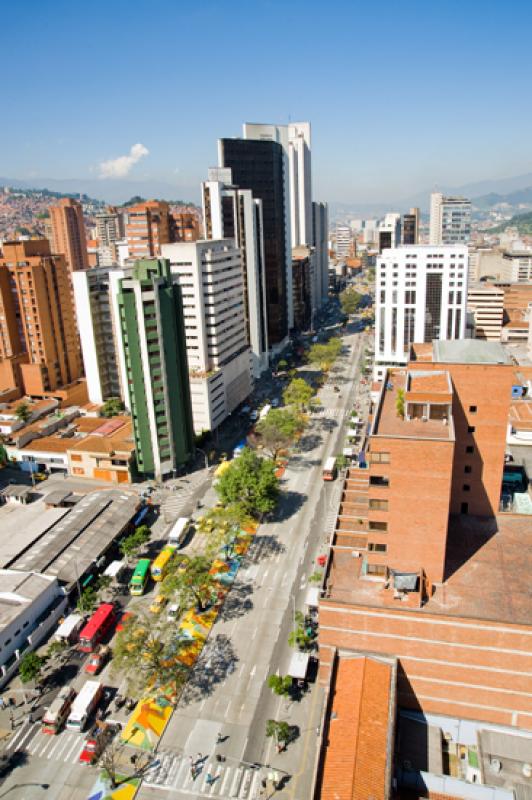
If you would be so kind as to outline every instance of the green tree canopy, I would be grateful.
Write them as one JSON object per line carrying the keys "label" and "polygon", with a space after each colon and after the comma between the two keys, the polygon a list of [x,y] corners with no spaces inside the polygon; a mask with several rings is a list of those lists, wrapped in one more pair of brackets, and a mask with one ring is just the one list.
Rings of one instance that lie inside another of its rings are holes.
{"label": "green tree canopy", "polygon": [[313,345],[310,349],[308,357],[309,362],[319,367],[323,372],[328,372],[340,354],[342,348],[342,344],[339,338],[333,337],[326,343],[322,344],[318,343]]}
{"label": "green tree canopy", "polygon": [[253,451],[248,448],[244,448],[240,456],[232,461],[229,467],[219,479],[216,485],[216,490],[222,504],[233,504],[242,508],[244,512],[256,518],[273,510],[277,501],[279,490],[279,481],[275,474],[276,467],[274,462],[260,457]]}
{"label": "green tree canopy", "polygon": [[286,747],[286,746],[290,739],[291,733],[290,725],[285,721],[277,721],[271,719],[267,721],[266,728],[266,737],[273,737],[276,743],[280,747]]}
{"label": "green tree canopy", "polygon": [[289,409],[271,409],[267,415],[256,425],[256,430],[260,437],[262,445],[268,450],[274,459],[276,458],[279,450],[289,447],[294,441],[296,435],[302,431],[304,427],[303,417]]}
{"label": "green tree canopy", "polygon": [[282,696],[286,696],[290,693],[292,686],[292,678],[288,675],[283,677],[275,674],[269,676],[267,683],[268,685],[276,695]]}
{"label": "green tree canopy", "polygon": [[98,600],[95,588],[88,586],[82,591],[77,603],[77,608],[79,612],[83,614],[93,612]]}
{"label": "green tree canopy", "polygon": [[121,414],[124,410],[124,404],[121,399],[117,397],[113,397],[105,401],[100,410],[100,416],[108,418]]}
{"label": "green tree canopy", "polygon": [[19,673],[20,679],[23,684],[39,680],[46,662],[46,658],[34,652],[29,652],[22,659],[19,666]]}
{"label": "green tree canopy", "polygon": [[16,417],[22,422],[27,422],[31,415],[30,409],[27,403],[23,401],[16,407],[15,412]]}
{"label": "green tree canopy", "polygon": [[303,378],[294,378],[286,388],[283,393],[283,398],[286,405],[292,406],[299,410],[303,410],[309,405],[314,393],[313,389]]}
{"label": "green tree canopy", "polygon": [[362,295],[353,288],[355,287],[349,287],[340,293],[339,299],[341,307],[344,314],[350,315],[355,313],[360,306],[362,299]]}
{"label": "green tree canopy", "polygon": [[233,504],[227,505],[218,505],[208,511],[197,521],[196,528],[198,532],[208,537],[206,549],[206,554],[213,557],[223,548],[231,549],[229,546],[244,524],[254,521],[240,505]]}
{"label": "green tree canopy", "polygon": [[135,531],[127,536],[120,542],[119,547],[122,556],[128,560],[139,552],[143,546],[149,542],[151,535],[150,527],[146,525],[139,525]]}
{"label": "green tree canopy", "polygon": [[185,608],[195,603],[200,611],[204,611],[215,594],[218,584],[215,576],[210,573],[212,563],[209,558],[200,555],[190,558],[185,569],[179,569],[180,559],[175,559],[170,566],[170,571],[161,584],[161,593],[167,597],[177,596],[181,607]]}

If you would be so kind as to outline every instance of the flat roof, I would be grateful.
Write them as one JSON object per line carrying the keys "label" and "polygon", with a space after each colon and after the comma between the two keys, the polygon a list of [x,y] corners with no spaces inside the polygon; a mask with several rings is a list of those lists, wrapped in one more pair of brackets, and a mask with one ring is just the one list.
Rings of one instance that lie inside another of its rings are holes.
{"label": "flat roof", "polygon": [[31,605],[40,595],[49,590],[51,584],[55,581],[51,576],[13,570],[0,569],[0,631],[20,616],[21,611]]}
{"label": "flat roof", "polygon": [[407,368],[387,372],[383,385],[380,400],[374,419],[371,436],[381,436],[450,441],[454,441],[454,429],[451,418],[446,425],[442,420],[430,419],[424,421],[420,419],[407,419],[399,415],[397,409],[397,402],[399,398],[399,391],[406,391],[407,375]]}
{"label": "flat roof", "polygon": [[389,599],[389,594],[383,591],[384,582],[368,580],[360,576],[360,559],[353,559],[350,550],[333,550],[330,562],[330,573],[327,585],[331,595],[324,602],[343,602],[384,608],[392,607],[405,613],[426,613],[529,625],[532,618],[532,585],[529,578],[532,573],[531,523],[530,517],[500,514],[496,517],[497,531],[493,534],[489,523],[471,516],[450,517],[446,569],[448,577],[444,584],[435,586],[434,595],[420,608],[413,609]]}
{"label": "flat roof", "polygon": [[444,341],[436,340],[432,341],[433,355],[433,362],[438,363],[489,364],[511,364],[510,360],[503,346],[498,342],[469,339]]}
{"label": "flat roof", "polygon": [[447,371],[426,370],[426,371],[421,370],[409,369],[408,374],[408,382],[407,391],[414,393],[438,393],[450,395],[452,392],[449,376]]}
{"label": "flat roof", "polygon": [[65,516],[42,536],[29,550],[13,560],[10,566],[17,569],[41,572],[57,576],[59,580],[65,583],[72,583],[90,568],[91,564],[105,552],[113,541],[124,529],[134,515],[139,503],[138,497],[133,493],[116,489],[94,491],[87,495],[72,509],[58,509],[67,512]]}

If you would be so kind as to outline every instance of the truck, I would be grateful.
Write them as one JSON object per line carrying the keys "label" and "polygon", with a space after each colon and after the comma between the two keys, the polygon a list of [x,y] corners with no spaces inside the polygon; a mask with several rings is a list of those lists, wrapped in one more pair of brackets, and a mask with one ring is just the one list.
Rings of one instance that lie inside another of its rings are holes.
{"label": "truck", "polygon": [[70,710],[66,723],[66,729],[82,732],[85,728],[89,719],[96,709],[100,702],[103,695],[103,684],[98,681],[88,680],[84,685],[77,697],[75,699]]}
{"label": "truck", "polygon": [[80,631],[84,623],[84,618],[81,614],[72,613],[65,618],[56,631],[53,637],[58,641],[70,644],[74,644],[78,640]]}

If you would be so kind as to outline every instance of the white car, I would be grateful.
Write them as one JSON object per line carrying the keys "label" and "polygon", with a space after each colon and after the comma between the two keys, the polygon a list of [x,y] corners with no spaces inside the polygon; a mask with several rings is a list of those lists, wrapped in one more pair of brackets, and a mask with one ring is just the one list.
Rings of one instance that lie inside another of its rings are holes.
{"label": "white car", "polygon": [[259,412],[257,410],[253,410],[252,412],[251,410],[250,417],[251,421],[255,421],[257,420],[259,416]]}

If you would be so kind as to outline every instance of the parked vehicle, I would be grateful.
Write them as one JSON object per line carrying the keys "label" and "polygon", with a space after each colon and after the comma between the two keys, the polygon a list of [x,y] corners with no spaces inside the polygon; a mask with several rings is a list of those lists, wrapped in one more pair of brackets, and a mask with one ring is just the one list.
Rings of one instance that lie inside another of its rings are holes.
{"label": "parked vehicle", "polygon": [[180,547],[184,542],[188,534],[190,527],[190,520],[187,516],[178,518],[170,532],[168,538],[168,545],[172,547]]}
{"label": "parked vehicle", "polygon": [[178,604],[174,603],[169,606],[167,613],[167,620],[170,622],[174,622],[178,619],[180,609]]}
{"label": "parked vehicle", "polygon": [[139,596],[143,595],[149,579],[151,560],[146,558],[144,559],[140,559],[130,580],[129,589],[131,595],[135,596]]}
{"label": "parked vehicle", "polygon": [[68,717],[66,723],[67,729],[82,732],[85,728],[88,721],[101,701],[103,694],[103,685],[98,681],[92,681],[88,680],[85,684],[73,703]]}
{"label": "parked vehicle", "polygon": [[55,632],[54,637],[57,641],[64,642],[68,644],[73,644],[78,641],[79,635],[84,623],[84,616],[74,613],[66,617]]}
{"label": "parked vehicle", "polygon": [[160,594],[155,597],[155,598],[149,608],[150,613],[159,614],[167,603],[167,598]]}
{"label": "parked vehicle", "polygon": [[110,603],[103,603],[96,610],[80,633],[79,640],[79,649],[83,652],[91,653],[95,648],[110,631],[116,623],[116,611],[114,605]]}
{"label": "parked vehicle", "polygon": [[108,645],[100,645],[94,652],[93,651],[85,665],[84,670],[87,673],[95,675],[99,673],[105,664],[110,659],[111,651]]}
{"label": "parked vehicle", "polygon": [[151,564],[151,574],[152,578],[155,582],[159,582],[163,580],[167,573],[170,562],[175,552],[175,545],[167,545],[158,555]]}
{"label": "parked vehicle", "polygon": [[46,710],[42,719],[42,732],[49,734],[58,734],[68,718],[76,693],[72,687],[67,686],[63,686],[56,697],[51,704]]}

